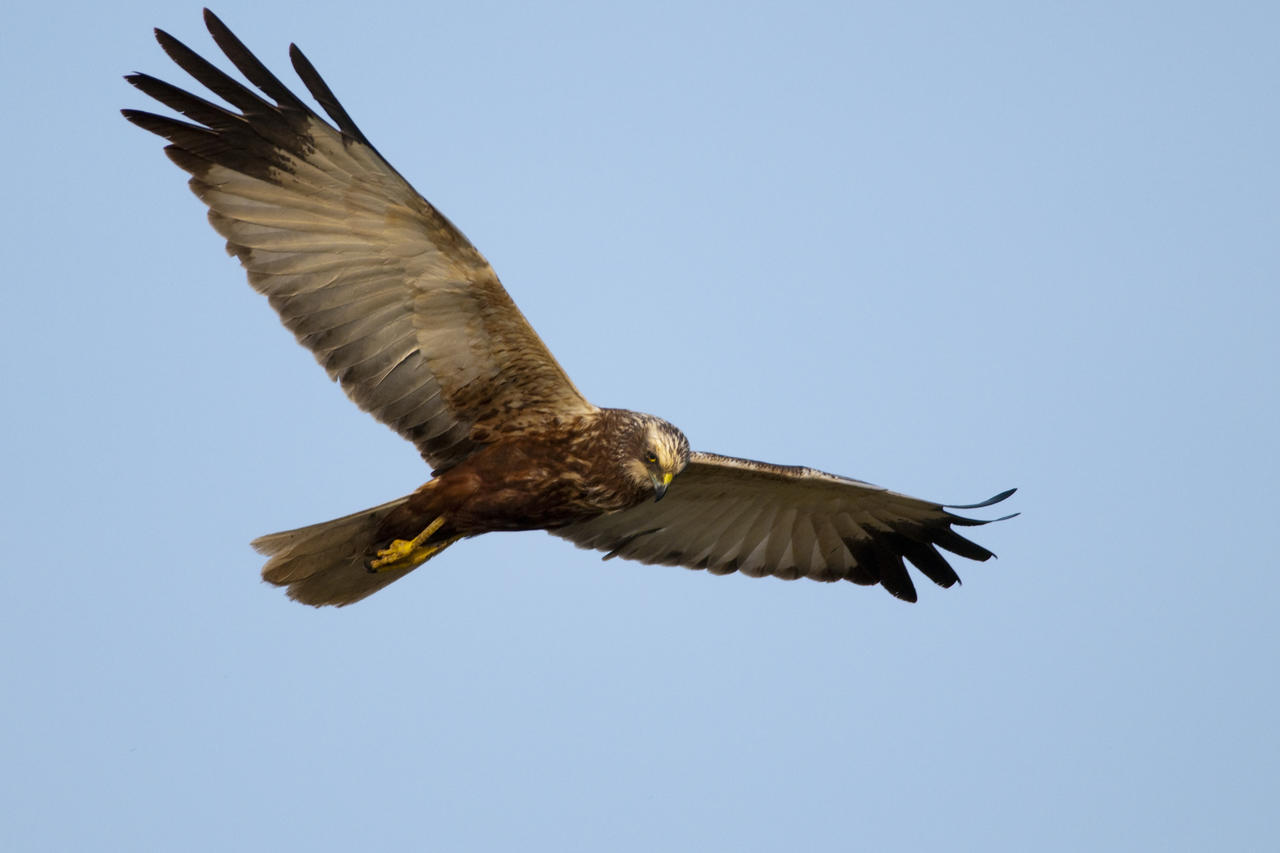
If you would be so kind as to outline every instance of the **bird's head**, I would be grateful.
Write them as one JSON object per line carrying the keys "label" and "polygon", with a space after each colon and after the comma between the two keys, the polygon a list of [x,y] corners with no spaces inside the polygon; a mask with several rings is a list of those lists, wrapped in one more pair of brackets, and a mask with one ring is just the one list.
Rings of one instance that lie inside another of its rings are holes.
{"label": "bird's head", "polygon": [[650,415],[638,415],[628,431],[625,455],[623,462],[627,475],[639,486],[653,489],[655,500],[659,500],[664,496],[674,477],[684,470],[689,461],[690,451],[688,440],[681,431],[666,421]]}

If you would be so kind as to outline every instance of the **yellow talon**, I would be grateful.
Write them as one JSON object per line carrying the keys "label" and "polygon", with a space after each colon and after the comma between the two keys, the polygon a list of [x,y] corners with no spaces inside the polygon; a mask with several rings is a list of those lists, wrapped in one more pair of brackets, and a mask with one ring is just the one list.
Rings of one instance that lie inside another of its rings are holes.
{"label": "yellow talon", "polygon": [[375,571],[383,571],[392,569],[394,564],[400,562],[412,553],[413,547],[411,541],[396,539],[388,547],[377,552],[377,558],[371,561],[370,568]]}
{"label": "yellow talon", "polygon": [[427,540],[443,526],[445,520],[443,516],[437,518],[420,533],[411,540],[396,539],[385,548],[378,551],[376,559],[370,561],[370,570],[376,572],[413,568],[420,565],[445,548],[457,541],[462,536],[454,536],[442,542],[426,545]]}

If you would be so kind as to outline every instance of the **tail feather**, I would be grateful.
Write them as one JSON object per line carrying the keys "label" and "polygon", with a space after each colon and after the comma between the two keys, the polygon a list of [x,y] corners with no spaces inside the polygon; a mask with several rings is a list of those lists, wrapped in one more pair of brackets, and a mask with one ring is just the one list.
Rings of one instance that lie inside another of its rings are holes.
{"label": "tail feather", "polygon": [[269,558],[263,569],[263,579],[278,586],[287,586],[287,593],[292,599],[314,606],[333,605],[342,606],[362,599],[406,575],[407,571],[370,572],[366,563],[376,548],[379,527],[388,514],[408,500],[401,498],[385,504],[337,519],[293,530],[265,535],[254,540],[251,546]]}

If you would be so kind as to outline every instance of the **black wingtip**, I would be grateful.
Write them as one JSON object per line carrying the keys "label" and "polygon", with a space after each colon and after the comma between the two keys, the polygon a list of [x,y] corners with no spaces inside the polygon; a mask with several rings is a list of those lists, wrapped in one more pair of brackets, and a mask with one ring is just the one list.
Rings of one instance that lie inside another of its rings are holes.
{"label": "black wingtip", "polygon": [[369,147],[373,147],[354,122],[310,61],[295,43],[289,45],[289,56],[295,71],[315,99],[343,133]]}
{"label": "black wingtip", "polygon": [[984,508],[1002,502],[1014,494],[1018,488],[1011,488],[981,502],[967,505],[943,505],[947,509],[973,509]]}
{"label": "black wingtip", "polygon": [[310,108],[290,91],[218,17],[206,8],[205,13],[205,23],[214,41],[224,54],[248,80],[277,102],[279,106],[293,109],[308,115],[312,114]]}
{"label": "black wingtip", "polygon": [[156,40],[167,53],[170,53],[170,45],[176,44],[181,45],[180,41],[166,31],[158,27],[153,29],[153,33]]}

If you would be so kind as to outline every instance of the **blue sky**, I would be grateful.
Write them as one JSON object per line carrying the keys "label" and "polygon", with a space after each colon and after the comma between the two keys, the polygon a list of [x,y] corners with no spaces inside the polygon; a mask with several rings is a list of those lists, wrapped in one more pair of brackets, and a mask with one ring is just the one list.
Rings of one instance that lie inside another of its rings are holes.
{"label": "blue sky", "polygon": [[8,172],[3,356],[9,393],[0,536],[9,559],[0,714],[0,847],[15,849],[917,850],[1266,849],[1280,836],[1273,799],[1280,781],[1275,623],[1280,245],[1279,14],[1271,3],[784,4],[223,3],[215,11],[291,85],[286,46],[298,41],[381,152],[474,241],[579,387],[595,402],[655,412],[680,425],[697,448],[823,468],[931,499],[969,503],[1014,485],[1019,518],[977,532],[999,561],[956,564],[965,584],[904,605],[879,589],[729,577],[610,561],[537,533],[472,540],[356,607],[315,611],[260,583],[253,536],[341,515],[407,493],[427,477],[414,449],[351,405],[250,289],[157,140],[124,123],[117,109],[148,106],[120,77],[137,69],[187,85],[150,36],[158,25],[212,57],[196,4],[81,4],[56,20],[28,5],[11,10],[1,58]]}

